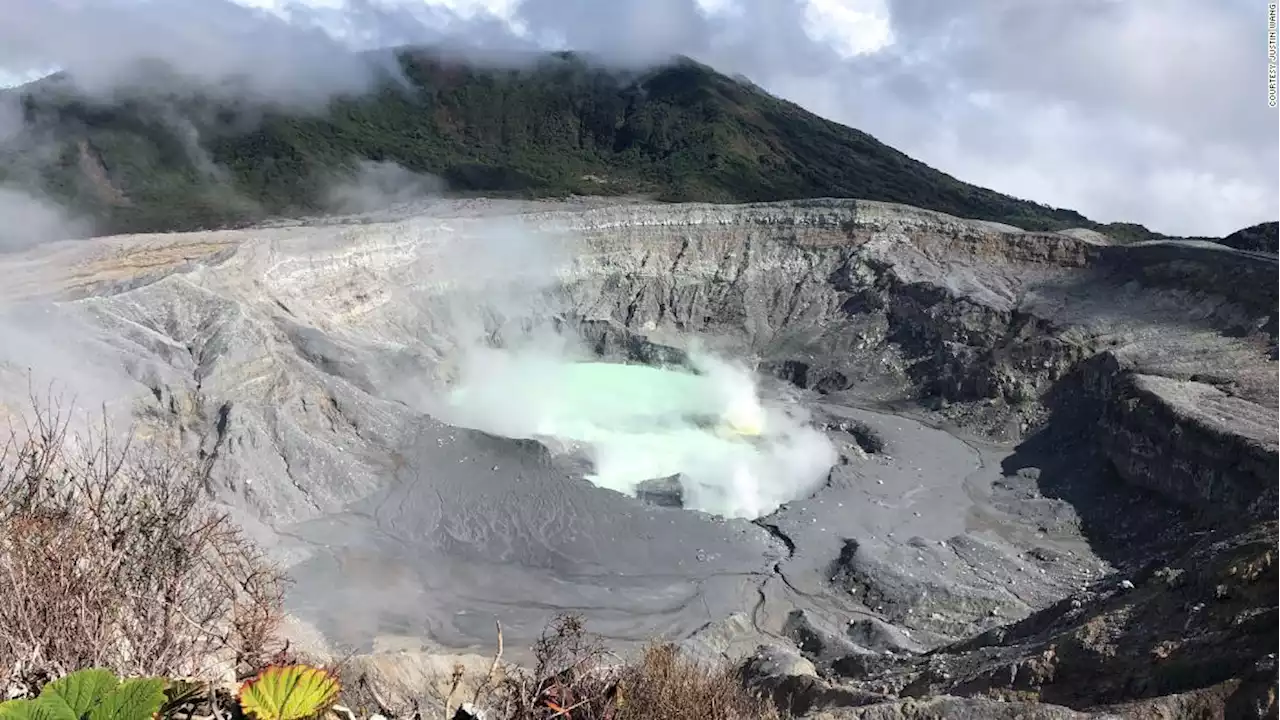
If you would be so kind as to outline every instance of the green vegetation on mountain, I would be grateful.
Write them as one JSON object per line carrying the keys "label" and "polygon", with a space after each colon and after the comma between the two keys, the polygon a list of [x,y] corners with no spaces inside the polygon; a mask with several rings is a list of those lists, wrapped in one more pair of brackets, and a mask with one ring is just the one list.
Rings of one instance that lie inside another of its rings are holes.
{"label": "green vegetation on mountain", "polygon": [[1275,221],[1270,221],[1254,225],[1237,231],[1217,241],[1224,245],[1242,250],[1276,253],[1280,251],[1280,224]]}
{"label": "green vegetation on mountain", "polygon": [[1153,237],[1143,226],[1100,226],[1077,213],[1019,199],[965,183],[914,160],[861,132],[827,120],[687,59],[644,72],[624,73],[597,67],[573,54],[548,55],[518,70],[470,66],[417,49],[397,53],[404,76],[360,97],[336,97],[323,112],[289,112],[241,103],[217,103],[192,91],[118,93],[111,102],[86,98],[53,77],[21,88],[25,130],[0,153],[0,182],[36,183],[50,196],[97,220],[105,231],[184,229],[248,222],[275,215],[324,211],[327,188],[363,160],[396,162],[409,170],[441,176],[452,192],[529,196],[646,194],[662,200],[732,202],[821,197],[850,197],[896,202],[1033,229],[1093,227],[1125,240]]}

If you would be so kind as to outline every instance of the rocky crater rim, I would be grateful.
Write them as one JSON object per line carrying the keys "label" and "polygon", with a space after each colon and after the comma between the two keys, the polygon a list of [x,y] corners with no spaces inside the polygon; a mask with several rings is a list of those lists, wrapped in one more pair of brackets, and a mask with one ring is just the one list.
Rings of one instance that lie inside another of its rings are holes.
{"label": "rocky crater rim", "polygon": [[[1030,392],[1036,395],[1066,369],[1043,366],[1078,360],[1104,344],[1126,358],[1140,357],[1152,342],[1143,326],[1158,327],[1170,319],[1199,333],[1240,335],[1242,325],[1274,341],[1276,257],[1208,243],[1158,242],[1111,247],[1087,232],[1039,233],[882,202],[837,199],[722,206],[621,204],[587,209],[546,209],[535,203],[500,219],[435,205],[436,217],[412,217],[385,223],[295,226],[173,235],[116,236],[38,252],[58,260],[41,264],[68,273],[66,290],[73,295],[125,292],[179,271],[182,282],[196,282],[229,299],[262,304],[265,297],[246,297],[259,282],[273,303],[268,313],[284,309],[293,320],[357,339],[412,344],[412,338],[396,337],[385,321],[404,322],[394,305],[410,296],[448,294],[460,281],[435,261],[440,246],[481,234],[494,247],[506,233],[538,232],[566,239],[569,256],[556,272],[567,289],[572,312],[640,336],[670,341],[681,332],[731,334],[768,361],[807,362],[822,351],[835,349],[811,338],[851,331],[851,326],[879,312],[888,326],[863,329],[860,340],[867,346],[920,346],[903,368],[909,374],[927,353],[984,355],[984,358],[948,358],[949,365],[1001,358],[1010,375],[1034,376]],[[1076,288],[1096,284],[1117,297],[1127,290],[1160,317],[1109,317],[1099,303],[1075,302]],[[1216,416],[1212,412],[1186,412],[1188,419],[1275,442],[1257,421],[1240,423],[1233,418],[1260,414],[1243,404],[1240,396],[1224,401],[1231,406]],[[987,387],[938,388],[947,400],[989,399],[995,377],[976,382]],[[1170,383],[1152,379],[1151,391],[1176,403]],[[1234,396],[1230,367],[1212,385]],[[1195,373],[1144,372],[1182,382]],[[1274,394],[1242,399],[1274,407]],[[925,334],[891,326],[934,324]]]}
{"label": "rocky crater rim", "polygon": [[[404,218],[384,223],[294,226],[170,235],[119,236],[41,250],[43,269],[68,273],[68,294],[112,294],[137,289],[169,273],[266,314],[284,311],[292,320],[363,343],[414,345],[414,338],[392,331],[409,320],[398,303],[453,291],[460,281],[436,260],[441,248],[473,235],[499,247],[505,234],[534,233],[563,239],[564,262],[555,270],[569,297],[560,307],[585,320],[600,321],[635,339],[667,343],[701,333],[733,337],[737,346],[769,364],[790,362],[817,369],[810,385],[820,385],[831,358],[848,349],[823,336],[854,335],[858,358],[883,365],[886,352],[902,385],[952,401],[1035,400],[1079,361],[1100,349],[1118,350],[1128,368],[1146,376],[1149,393],[1179,408],[1182,419],[1274,448],[1275,432],[1261,419],[1274,404],[1274,392],[1250,396],[1228,369],[1205,373],[1223,396],[1202,407],[1180,383],[1197,374],[1171,371],[1167,349],[1150,336],[1160,325],[1175,321],[1203,340],[1246,326],[1265,339],[1238,338],[1228,350],[1266,354],[1268,333],[1274,349],[1275,282],[1251,283],[1250,279],[1275,276],[1276,257],[1205,243],[1164,241],[1111,247],[1089,232],[1040,233],[888,203],[846,200],[814,200],[726,206],[629,204],[581,209],[531,203],[503,217],[489,217],[464,206],[434,205],[437,216]],[[1127,318],[1074,296],[1094,284],[1115,300],[1136,298],[1140,307]],[[826,377],[846,377],[823,388],[844,390],[849,374],[836,367]]]}

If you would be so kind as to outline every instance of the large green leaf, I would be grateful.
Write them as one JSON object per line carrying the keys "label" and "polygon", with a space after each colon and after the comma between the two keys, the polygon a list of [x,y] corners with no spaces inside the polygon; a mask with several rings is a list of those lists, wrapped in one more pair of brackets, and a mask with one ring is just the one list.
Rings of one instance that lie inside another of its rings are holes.
{"label": "large green leaf", "polygon": [[92,668],[75,672],[46,685],[37,699],[0,703],[0,720],[108,720],[150,720],[164,702],[166,681],[160,678],[137,678],[121,682],[108,670]]}
{"label": "large green leaf", "polygon": [[52,702],[47,698],[37,698],[6,701],[0,704],[0,720],[80,720],[72,714],[65,702],[59,700]]}
{"label": "large green leaf", "polygon": [[165,681],[161,678],[136,678],[125,681],[88,712],[88,720],[150,720],[165,701]]}
{"label": "large green leaf", "polygon": [[259,720],[303,720],[314,717],[328,710],[337,700],[340,687],[338,681],[323,669],[305,665],[292,665],[268,668],[242,686],[239,699],[243,712]]}
{"label": "large green leaf", "polygon": [[63,703],[73,718],[81,718],[118,686],[119,680],[112,672],[101,668],[91,668],[74,672],[47,684],[40,693],[40,697],[53,703]]}

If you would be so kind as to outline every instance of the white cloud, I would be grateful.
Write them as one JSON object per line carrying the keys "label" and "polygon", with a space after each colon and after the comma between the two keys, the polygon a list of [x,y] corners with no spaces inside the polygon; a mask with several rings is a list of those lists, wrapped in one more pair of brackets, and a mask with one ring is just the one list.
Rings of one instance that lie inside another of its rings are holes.
{"label": "white cloud", "polygon": [[21,72],[52,66],[74,73],[79,83],[91,89],[109,89],[130,73],[142,55],[167,61],[179,72],[213,81],[236,75],[249,78],[254,90],[277,99],[315,100],[334,92],[366,88],[372,72],[368,64],[345,51],[342,44],[314,27],[289,23],[271,13],[221,0],[190,0],[184,3],[161,0],[3,0],[5,21],[0,24],[0,68]]}
{"label": "white cloud", "polygon": [[[1138,221],[1166,233],[1217,235],[1279,215],[1277,114],[1266,106],[1258,59],[1264,52],[1257,8],[1241,2],[1202,3],[1191,0],[1044,0],[1035,3],[991,0],[944,4],[928,0],[892,0],[889,7],[893,42],[877,52],[841,58],[829,56],[823,68],[804,60],[755,66],[747,73],[764,87],[832,119],[860,128],[914,157],[965,180],[1017,196],[1078,210],[1099,221]],[[751,64],[748,58],[725,56],[717,65]]]}
{"label": "white cloud", "polygon": [[697,6],[703,14],[710,16],[720,14],[733,14],[741,11],[740,6],[732,0],[697,0]]}
{"label": "white cloud", "polygon": [[828,43],[843,57],[851,57],[884,49],[894,43],[888,10],[882,0],[808,0],[804,15],[806,32],[817,41]]}

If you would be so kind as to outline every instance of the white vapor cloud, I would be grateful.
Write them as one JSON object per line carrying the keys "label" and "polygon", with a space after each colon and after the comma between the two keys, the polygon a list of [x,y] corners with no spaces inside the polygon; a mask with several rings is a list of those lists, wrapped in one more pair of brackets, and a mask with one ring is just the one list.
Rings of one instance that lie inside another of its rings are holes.
{"label": "white vapor cloud", "polygon": [[491,220],[455,233],[423,253],[421,277],[440,280],[419,282],[395,298],[396,307],[416,307],[420,314],[411,321],[419,342],[436,354],[436,377],[396,377],[394,394],[400,400],[447,423],[504,437],[539,441],[553,452],[586,462],[582,476],[598,486],[635,497],[647,482],[678,476],[683,506],[727,517],[755,518],[775,510],[780,504],[810,494],[822,484],[839,457],[828,437],[810,425],[801,407],[782,399],[765,400],[750,369],[698,350],[694,338],[687,338],[691,367],[669,369],[599,362],[577,331],[563,283],[573,277],[578,239],[568,234],[535,231],[517,221]]}
{"label": "white vapor cloud", "polygon": [[808,495],[821,486],[838,457],[830,440],[807,422],[799,407],[764,403],[750,371],[713,356],[692,356],[698,373],[625,364],[578,362],[575,358],[526,346],[518,350],[477,348],[468,353],[443,418],[451,423],[511,438],[539,440],[552,449],[583,454],[592,466],[584,477],[599,486],[636,497],[648,482],[676,476],[683,506],[726,517],[757,518],[774,511],[782,504]]}
{"label": "white vapor cloud", "polygon": [[418,43],[441,43],[484,50],[575,49],[634,66],[686,54],[727,73],[744,75],[763,88],[832,119],[861,129],[908,154],[966,181],[1051,205],[1076,209],[1099,221],[1136,221],[1170,234],[1219,235],[1278,216],[1277,113],[1266,105],[1264,5],[1246,0],[972,0],[963,3],[932,0],[309,0],[183,0],[0,0],[0,71],[15,77],[46,67],[68,68],[109,82],[136,55],[147,54],[174,62],[181,71],[206,78],[248,72],[255,87],[267,95],[314,95],[364,87],[370,68],[348,51]]}
{"label": "white vapor cloud", "polygon": [[7,19],[0,26],[0,68],[13,77],[29,76],[33,71],[50,67],[67,71],[84,90],[104,93],[135,77],[139,60],[161,60],[178,74],[214,84],[233,79],[244,82],[234,90],[285,103],[305,104],[322,101],[335,93],[365,91],[377,74],[377,62],[353,53],[349,43],[320,28],[315,14],[305,5],[292,6],[285,16],[223,0],[193,0],[189,2],[150,0],[2,0],[0,12]]}
{"label": "white vapor cloud", "polygon": [[445,185],[442,180],[433,176],[415,173],[395,163],[363,160],[359,163],[355,173],[350,177],[340,179],[329,186],[325,195],[326,205],[330,211],[346,214],[359,214],[387,210],[421,201],[443,193]]}
{"label": "white vapor cloud", "polygon": [[23,249],[43,242],[82,237],[91,229],[86,221],[71,216],[57,204],[44,197],[30,193],[22,188],[0,185],[0,252]]}

